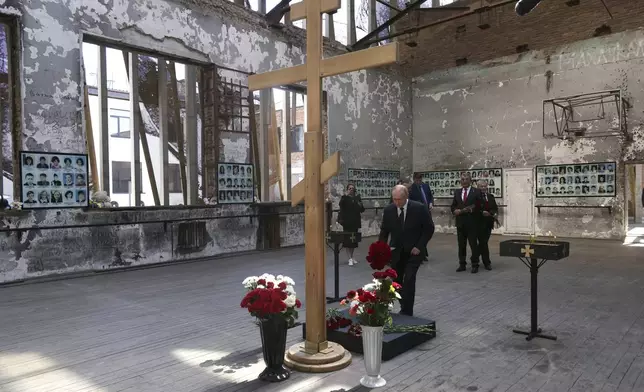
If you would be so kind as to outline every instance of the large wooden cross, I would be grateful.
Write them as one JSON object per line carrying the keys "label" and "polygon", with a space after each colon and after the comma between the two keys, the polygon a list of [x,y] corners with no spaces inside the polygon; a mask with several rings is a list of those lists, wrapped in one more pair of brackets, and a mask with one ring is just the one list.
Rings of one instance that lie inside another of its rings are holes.
{"label": "large wooden cross", "polygon": [[[300,352],[303,357],[299,362],[296,355],[291,355],[291,361],[303,363],[297,370],[320,371],[336,370],[331,366],[323,366],[317,369],[311,369],[309,365],[316,363],[330,365],[324,356],[337,358],[339,352],[345,350],[340,346],[327,342],[325,314],[326,309],[325,280],[325,215],[324,184],[340,171],[340,156],[338,151],[324,162],[324,142],[322,132],[321,103],[322,99],[322,78],[373,67],[394,63],[398,60],[398,48],[397,43],[377,47],[329,58],[323,59],[321,22],[323,13],[332,12],[340,8],[342,0],[306,0],[290,5],[290,16],[293,21],[306,19],[306,64],[250,76],[248,80],[250,90],[259,90],[307,81],[307,128],[305,134],[305,178],[292,188],[292,206],[305,200],[305,245],[306,341]],[[294,352],[292,347],[289,354]],[[318,363],[313,357],[318,358]]]}

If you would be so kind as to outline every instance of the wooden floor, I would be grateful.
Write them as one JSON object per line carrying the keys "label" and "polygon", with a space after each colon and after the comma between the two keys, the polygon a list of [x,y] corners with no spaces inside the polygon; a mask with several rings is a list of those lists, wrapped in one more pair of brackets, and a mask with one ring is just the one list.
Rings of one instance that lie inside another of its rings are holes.
{"label": "wooden floor", "polygon": [[[303,295],[303,248],[285,250],[158,268],[13,287],[0,289],[0,392],[46,392],[129,391],[133,392],[316,391],[362,391],[358,381],[364,370],[361,357],[356,355],[350,368],[331,374],[294,373],[289,381],[277,385],[263,384],[254,380],[263,368],[259,333],[251,318],[238,306],[244,291],[240,283],[245,276],[265,272],[288,274],[296,280]],[[535,340],[530,342],[510,331],[516,326],[527,326],[529,319],[529,278],[527,268],[518,260],[493,257],[494,271],[456,273],[455,236],[438,235],[431,241],[431,261],[420,268],[415,315],[430,317],[438,322],[438,338],[383,364],[383,376],[389,381],[385,391],[478,391],[539,392],[644,391],[644,248],[597,240],[573,240],[569,260],[547,263],[540,274],[540,326],[560,337],[558,341]],[[341,266],[342,292],[368,282],[370,273],[365,261],[355,267]],[[289,345],[301,339],[300,328],[289,331]],[[369,241],[365,239],[358,254],[362,260]],[[332,271],[329,267],[328,288],[332,288]],[[500,238],[492,238],[494,250]]]}

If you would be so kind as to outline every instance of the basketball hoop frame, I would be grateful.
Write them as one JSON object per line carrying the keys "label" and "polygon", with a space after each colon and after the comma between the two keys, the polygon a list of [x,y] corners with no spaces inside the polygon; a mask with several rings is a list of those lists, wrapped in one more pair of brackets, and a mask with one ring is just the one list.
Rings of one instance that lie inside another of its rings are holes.
{"label": "basketball hoop frame", "polygon": [[[627,111],[631,106],[624,97],[621,89],[617,89],[549,99],[543,101],[543,138],[558,138],[562,140],[573,140],[577,138],[620,137],[628,138],[627,119]],[[597,108],[597,115],[592,118],[577,118],[576,110],[583,107]],[[616,123],[611,126],[599,129],[593,129],[583,124],[602,120]],[[556,133],[548,133],[545,126],[552,122],[547,119],[550,115],[550,110],[556,127]],[[607,108],[611,109],[611,113],[607,113]],[[609,119],[609,115],[617,118]]]}

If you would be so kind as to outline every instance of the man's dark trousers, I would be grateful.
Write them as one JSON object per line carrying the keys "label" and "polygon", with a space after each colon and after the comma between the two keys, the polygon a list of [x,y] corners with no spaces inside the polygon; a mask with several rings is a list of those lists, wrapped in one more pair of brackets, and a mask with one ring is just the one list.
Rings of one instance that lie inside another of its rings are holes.
{"label": "man's dark trousers", "polygon": [[484,265],[490,265],[491,263],[488,243],[492,232],[493,228],[494,227],[482,222],[478,235],[478,246],[482,261]]}
{"label": "man's dark trousers", "polygon": [[401,308],[401,314],[413,316],[413,311],[415,295],[416,276],[424,255],[412,256],[409,251],[405,251],[401,249],[396,249],[392,252],[398,252],[398,261],[395,263],[394,268],[398,276],[396,282],[402,285],[400,302]]}
{"label": "man's dark trousers", "polygon": [[458,253],[459,259],[459,264],[464,267],[466,264],[467,244],[469,244],[472,254],[470,259],[472,267],[478,267],[479,263],[479,253],[478,234],[479,236],[477,225],[473,222],[469,222],[457,228]]}

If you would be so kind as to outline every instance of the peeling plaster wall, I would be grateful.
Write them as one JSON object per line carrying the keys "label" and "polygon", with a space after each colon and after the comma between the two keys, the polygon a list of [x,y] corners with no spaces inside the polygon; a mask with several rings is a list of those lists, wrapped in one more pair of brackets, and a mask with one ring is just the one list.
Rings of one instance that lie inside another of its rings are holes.
{"label": "peeling plaster wall", "polygon": [[[303,63],[305,59],[303,30],[292,27],[269,29],[261,16],[224,0],[153,0],[145,1],[113,0],[109,1],[39,0],[28,1],[0,0],[0,13],[19,16],[22,24],[22,61],[24,124],[22,149],[37,151],[86,152],[83,132],[81,43],[85,34],[124,45],[130,45],[205,63],[211,63],[247,72],[264,72]],[[0,283],[47,275],[152,263],[255,249],[257,240],[257,222],[245,222],[248,218],[207,221],[206,228],[210,241],[205,248],[187,255],[172,253],[176,235],[164,224],[65,229],[61,232],[29,230],[20,234],[3,235],[0,241]],[[330,138],[346,144],[329,143],[331,151],[340,148],[345,152],[344,166],[411,169],[411,91],[409,81],[377,71],[366,71],[335,77],[324,82],[330,97]],[[2,216],[1,227],[70,225],[114,219],[125,222],[154,219],[169,219],[233,213],[240,208],[225,206],[220,209],[143,210],[110,212],[106,211],[56,210],[20,213],[16,216]],[[224,135],[221,144],[221,159],[230,162],[250,162],[250,140],[243,135]],[[294,214],[285,219],[284,245],[303,244],[303,219]],[[375,140],[387,140],[395,147],[393,155]],[[325,48],[326,56],[342,53],[327,42]],[[362,152],[371,145],[368,155]]]}
{"label": "peeling plaster wall", "polygon": [[[411,82],[407,79],[378,72],[362,71],[332,78],[324,85],[328,93],[329,107],[329,146],[330,154],[341,150],[342,171],[331,183],[331,196],[336,210],[340,199],[344,193],[348,180],[347,176],[349,168],[367,168],[399,171],[404,175],[411,175],[412,167],[412,137]],[[378,235],[382,210],[368,210],[363,214],[362,231],[363,235]],[[390,203],[386,200],[365,200],[365,207],[383,207]]]}
{"label": "peeling plaster wall", "polygon": [[[632,31],[579,42],[562,47],[501,58],[480,65],[455,68],[426,75],[415,80],[413,102],[414,170],[426,170],[483,167],[530,168],[542,164],[618,161],[617,197],[536,199],[534,204],[568,206],[572,208],[544,209],[535,216],[534,226],[537,233],[552,232],[560,236],[604,238],[620,238],[624,236],[624,162],[644,160],[644,129],[642,125],[644,108],[644,86],[640,77],[644,72],[644,31]],[[542,138],[543,117],[542,100],[551,98],[620,88],[632,106],[628,113],[628,126],[631,139],[611,137],[604,138],[578,139],[574,142]],[[447,208],[441,208],[435,215],[438,231],[454,232],[453,222]],[[612,216],[606,210],[573,208],[578,205],[613,206]],[[450,200],[442,200],[440,204],[449,204]],[[513,190],[505,188],[505,194]]]}

